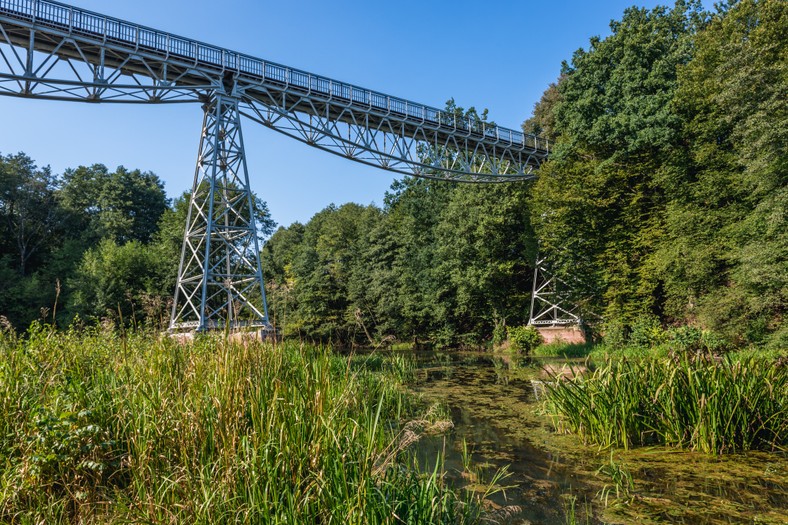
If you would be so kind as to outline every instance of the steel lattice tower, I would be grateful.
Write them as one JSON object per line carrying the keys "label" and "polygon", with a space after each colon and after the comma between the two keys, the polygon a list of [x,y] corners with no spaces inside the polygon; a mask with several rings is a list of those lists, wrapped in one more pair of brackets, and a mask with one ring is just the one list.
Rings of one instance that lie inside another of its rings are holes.
{"label": "steel lattice tower", "polygon": [[582,320],[577,312],[578,308],[571,300],[570,287],[560,279],[552,273],[545,257],[537,256],[534,272],[529,324],[533,326],[554,326],[577,325],[582,324]]}
{"label": "steel lattice tower", "polygon": [[253,198],[247,170],[238,103],[238,98],[217,92],[206,105],[197,163],[191,195],[170,325],[170,330],[187,329],[201,331],[215,328],[268,327],[268,317],[259,254],[259,246]]}

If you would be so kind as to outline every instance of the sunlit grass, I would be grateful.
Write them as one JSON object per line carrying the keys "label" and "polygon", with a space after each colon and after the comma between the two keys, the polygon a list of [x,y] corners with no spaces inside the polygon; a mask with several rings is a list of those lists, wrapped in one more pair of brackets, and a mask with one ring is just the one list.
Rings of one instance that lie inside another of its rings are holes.
{"label": "sunlit grass", "polygon": [[645,444],[664,444],[711,453],[733,452],[754,449],[769,450],[782,449],[788,445],[788,366],[780,360],[753,355],[719,358],[686,355],[609,360],[590,375],[569,380],[561,378],[546,384],[550,407],[561,427],[580,434],[589,441],[605,447],[612,446],[628,447]]}
{"label": "sunlit grass", "polygon": [[333,355],[326,349],[293,344],[233,343],[218,337],[200,337],[192,344],[180,345],[168,338],[134,332],[123,337],[111,331],[55,332],[39,326],[22,339],[8,333],[0,335],[0,522],[38,523],[77,522],[217,523],[230,522],[271,523],[470,523],[479,519],[480,508],[471,495],[460,495],[445,484],[439,464],[433,472],[419,473],[408,446],[415,438],[403,436],[415,408],[399,382],[410,373],[411,365],[405,358],[381,364],[377,373],[358,365],[358,360]]}

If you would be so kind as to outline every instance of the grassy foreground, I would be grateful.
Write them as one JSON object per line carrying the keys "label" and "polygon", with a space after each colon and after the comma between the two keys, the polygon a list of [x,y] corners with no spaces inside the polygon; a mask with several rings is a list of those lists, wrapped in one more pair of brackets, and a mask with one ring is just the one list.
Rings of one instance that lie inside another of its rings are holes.
{"label": "grassy foreground", "polygon": [[609,359],[590,375],[569,380],[557,379],[547,385],[549,406],[564,428],[582,435],[585,439],[602,446],[630,446],[648,444],[663,444],[698,450],[708,453],[739,452],[753,449],[778,450],[788,446],[788,364],[784,358],[747,353],[719,358],[700,355],[676,354],[664,357],[643,355],[637,359]]}
{"label": "grassy foreground", "polygon": [[0,522],[21,523],[93,522],[200,523],[246,522],[303,524],[468,523],[479,519],[479,506],[444,485],[438,464],[433,473],[419,474],[406,448],[432,421],[406,421],[412,414],[408,396],[397,385],[398,364],[374,374],[322,349],[289,344],[237,344],[207,337],[185,346],[151,335],[94,331],[61,333],[34,326],[24,339],[0,332]]}

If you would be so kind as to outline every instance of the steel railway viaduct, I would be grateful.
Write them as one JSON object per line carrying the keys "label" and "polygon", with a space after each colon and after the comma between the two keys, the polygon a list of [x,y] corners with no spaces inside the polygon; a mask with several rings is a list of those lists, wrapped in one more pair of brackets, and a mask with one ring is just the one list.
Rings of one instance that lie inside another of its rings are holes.
{"label": "steel railway viaduct", "polygon": [[[198,103],[205,111],[169,331],[201,331],[219,328],[269,328],[251,191],[241,130],[241,116],[319,149],[399,174],[450,181],[490,183],[531,179],[550,151],[548,141],[540,137],[474,120],[438,109],[129,22],[49,0],[0,0],[0,95],[66,101],[151,104]],[[575,323],[578,319],[556,289],[556,280],[548,275],[543,259],[536,264],[530,319],[533,325],[557,325]]]}

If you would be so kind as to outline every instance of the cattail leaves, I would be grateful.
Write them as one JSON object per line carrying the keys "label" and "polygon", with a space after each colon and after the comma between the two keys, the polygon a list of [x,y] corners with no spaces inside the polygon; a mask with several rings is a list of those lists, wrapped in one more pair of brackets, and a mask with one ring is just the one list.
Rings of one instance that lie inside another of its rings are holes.
{"label": "cattail leaves", "polygon": [[627,448],[640,445],[663,444],[715,454],[752,450],[779,450],[788,444],[788,369],[769,358],[756,356],[728,357],[720,359],[683,356],[673,359],[651,357],[640,360],[608,361],[590,376],[545,383],[548,394],[548,404],[562,427],[579,434],[589,441],[604,447],[614,446]]}

